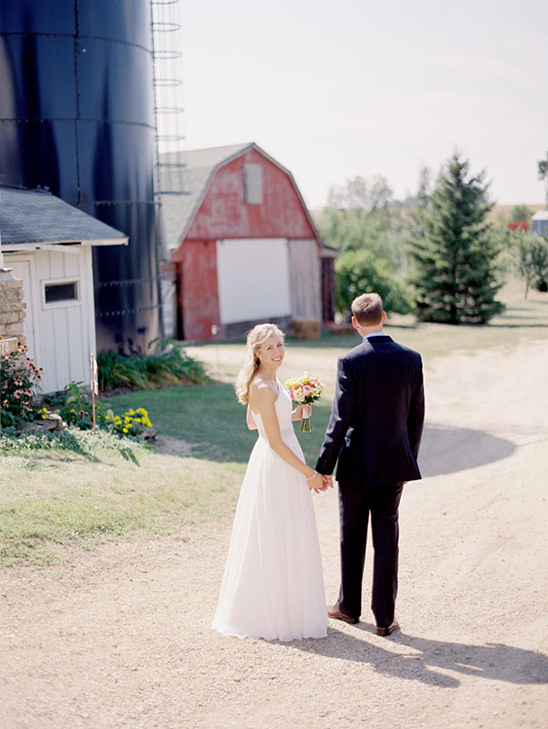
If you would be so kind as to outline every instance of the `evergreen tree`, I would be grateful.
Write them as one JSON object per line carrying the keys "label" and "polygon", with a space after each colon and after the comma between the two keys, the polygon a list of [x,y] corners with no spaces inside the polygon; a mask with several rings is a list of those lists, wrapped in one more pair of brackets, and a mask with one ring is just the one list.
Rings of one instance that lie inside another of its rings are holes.
{"label": "evergreen tree", "polygon": [[446,164],[422,213],[422,236],[410,241],[410,253],[415,262],[415,270],[412,280],[415,290],[415,305],[418,318],[424,321],[441,322],[454,324],[467,323],[484,324],[505,308],[495,297],[502,284],[497,280],[499,269],[497,262],[499,247],[486,219],[492,206],[488,199],[483,173],[475,177],[469,176],[469,163],[455,154]]}

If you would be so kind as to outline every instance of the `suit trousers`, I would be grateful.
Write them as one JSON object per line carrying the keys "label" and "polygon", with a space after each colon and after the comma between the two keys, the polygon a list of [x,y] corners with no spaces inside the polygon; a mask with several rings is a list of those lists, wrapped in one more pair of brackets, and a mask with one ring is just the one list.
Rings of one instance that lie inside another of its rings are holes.
{"label": "suit trousers", "polygon": [[394,620],[398,581],[399,526],[398,521],[398,511],[404,482],[390,485],[368,486],[351,486],[339,483],[339,495],[341,538],[341,585],[338,603],[340,611],[352,617],[359,618],[361,613],[362,587],[369,517],[371,514],[372,539],[374,554],[374,562],[371,607],[378,627],[388,627]]}

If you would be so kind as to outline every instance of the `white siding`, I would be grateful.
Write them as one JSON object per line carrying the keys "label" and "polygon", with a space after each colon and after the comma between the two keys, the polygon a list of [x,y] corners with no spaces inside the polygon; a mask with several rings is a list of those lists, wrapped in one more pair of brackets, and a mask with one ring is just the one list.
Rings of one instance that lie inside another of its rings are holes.
{"label": "white siding", "polygon": [[292,309],[292,317],[297,318],[309,318],[322,319],[321,283],[321,262],[318,252],[318,245],[315,239],[297,239],[289,241],[289,260],[291,287]]}
{"label": "white siding", "polygon": [[217,260],[220,318],[222,324],[226,324],[291,315],[291,301],[289,275],[289,262],[288,243],[286,239],[233,239],[217,241]]}
{"label": "white siding", "polygon": [[[23,279],[27,307],[25,325],[25,332],[29,346],[29,354],[43,370],[41,390],[45,393],[61,390],[71,382],[80,382],[87,386],[90,378],[90,355],[95,352],[95,331],[92,276],[91,247],[72,247],[64,252],[61,246],[59,252],[37,250],[30,254],[5,254],[15,275]],[[77,301],[61,302],[46,304],[44,296],[44,287],[46,283],[78,281],[79,297]]]}

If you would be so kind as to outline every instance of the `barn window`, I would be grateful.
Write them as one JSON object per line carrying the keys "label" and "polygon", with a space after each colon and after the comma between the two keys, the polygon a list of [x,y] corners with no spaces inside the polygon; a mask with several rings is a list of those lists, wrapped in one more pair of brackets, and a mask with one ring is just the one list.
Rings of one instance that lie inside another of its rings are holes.
{"label": "barn window", "polygon": [[251,163],[243,165],[244,179],[244,202],[251,205],[261,205],[263,202],[263,190],[262,167],[260,164],[252,164]]}
{"label": "barn window", "polygon": [[79,284],[76,280],[74,281],[50,282],[44,284],[44,301],[46,305],[57,304],[61,304],[79,301]]}

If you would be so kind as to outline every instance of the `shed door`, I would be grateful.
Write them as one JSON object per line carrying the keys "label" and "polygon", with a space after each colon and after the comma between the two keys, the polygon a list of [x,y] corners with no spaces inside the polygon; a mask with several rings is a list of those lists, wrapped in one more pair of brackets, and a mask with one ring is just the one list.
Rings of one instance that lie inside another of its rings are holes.
{"label": "shed door", "polygon": [[23,283],[23,287],[24,303],[26,304],[24,326],[24,332],[28,349],[28,356],[39,365],[39,354],[40,350],[39,333],[39,329],[37,325],[37,304],[36,299],[37,287],[34,274],[34,261],[32,255],[25,256],[19,255],[5,254],[4,258],[6,267],[11,268],[15,278],[22,279]]}
{"label": "shed door", "polygon": [[41,334],[41,361],[44,371],[42,387],[45,393],[62,389],[73,381],[88,386],[90,379],[90,354],[95,351],[94,311],[92,295],[91,264],[91,248],[75,246],[64,252],[61,246],[59,252],[36,250],[36,275],[40,291],[39,314],[39,323]]}
{"label": "shed door", "polygon": [[222,324],[226,324],[287,316],[291,316],[291,303],[288,240],[278,239],[234,239],[217,241],[217,259],[220,319]]}

